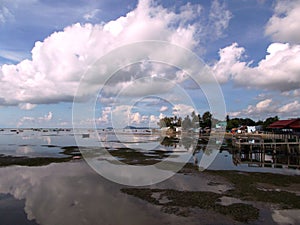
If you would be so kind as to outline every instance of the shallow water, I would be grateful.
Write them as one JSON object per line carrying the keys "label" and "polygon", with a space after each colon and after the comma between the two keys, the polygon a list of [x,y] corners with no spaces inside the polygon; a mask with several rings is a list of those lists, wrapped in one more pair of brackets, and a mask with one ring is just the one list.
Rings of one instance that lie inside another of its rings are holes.
{"label": "shallow water", "polygon": [[[89,130],[81,130],[74,135],[71,131],[50,131],[45,132],[26,130],[17,134],[7,129],[0,132],[0,154],[12,156],[37,157],[66,157],[63,153],[63,147],[79,145],[85,147],[105,148],[109,150],[123,149],[128,148],[140,152],[146,157],[153,157],[158,156],[158,151],[165,152],[163,159],[167,157],[169,161],[180,161],[179,155],[190,158],[189,162],[199,165],[203,157],[207,155],[213,159],[208,169],[215,170],[233,170],[255,172],[265,172],[285,174],[291,174],[300,175],[300,156],[280,156],[282,162],[279,168],[270,155],[265,155],[265,159],[267,163],[264,164],[256,158],[262,158],[258,153],[250,155],[252,162],[246,161],[240,161],[236,163],[236,156],[242,158],[246,156],[242,153],[233,155],[231,149],[220,150],[216,150],[205,151],[201,145],[197,145],[197,139],[188,137],[181,139],[180,138],[173,140],[158,134],[150,135],[135,135],[123,133],[99,132],[96,133]],[[298,168],[285,165],[288,161],[294,163]],[[89,138],[83,138],[81,134],[89,134]]]}
{"label": "shallow water", "polygon": [[[161,206],[149,203],[143,200],[121,192],[121,188],[128,188],[128,186],[117,184],[107,180],[91,169],[85,161],[70,159],[72,161],[32,167],[12,165],[5,167],[0,167],[0,213],[8,216],[0,216],[0,224],[76,224],[196,224],[244,224],[230,217],[208,210],[193,208],[188,209],[190,216],[181,216],[174,213],[167,213],[163,211]],[[291,175],[299,175],[299,169],[252,166],[248,163],[234,164],[234,157],[231,153],[230,149],[221,151],[217,150],[207,151],[193,139],[178,139],[170,140],[158,135],[137,135],[104,133],[96,134],[87,130],[83,130],[75,135],[69,131],[58,132],[54,131],[43,132],[28,130],[18,133],[5,130],[0,132],[0,152],[1,156],[26,157],[48,157],[61,158],[70,156],[63,153],[65,147],[75,148],[77,144],[75,138],[79,140],[81,146],[88,147],[104,148],[108,150],[118,159],[125,162],[142,164],[150,158],[160,161],[165,159],[176,162],[181,154],[187,154],[190,158],[189,162],[197,166],[204,155],[217,154],[208,170],[232,170],[254,172],[264,172]],[[225,196],[220,198],[220,204],[227,205],[244,202],[238,198],[226,197],[226,193],[235,187],[231,183],[220,177],[195,170],[191,173],[180,173],[163,182],[145,188],[156,188],[164,190],[171,189],[182,191],[210,192]],[[248,222],[250,224],[299,224],[300,220],[297,214],[299,209],[283,210],[273,206],[249,202],[260,209],[260,215],[257,220]],[[99,161],[108,162],[110,156],[98,154],[93,157]],[[163,196],[159,200],[161,204],[166,204],[170,201]],[[122,150],[132,149],[127,156]],[[160,198],[160,193],[153,193],[154,198]],[[11,207],[10,215],[4,210]],[[81,135],[89,133],[89,137],[85,138]],[[138,156],[139,160],[132,160]],[[130,155],[137,152],[139,155]],[[290,192],[295,194],[295,189]]]}
{"label": "shallow water", "polygon": [[[162,213],[158,207],[151,205],[120,192],[120,188],[127,187],[125,186],[116,184],[101,177],[92,170],[82,161],[78,162],[74,162],[55,164],[42,167],[22,167],[16,166],[4,168],[0,168],[0,174],[1,180],[0,189],[0,193],[8,193],[16,199],[25,201],[24,212],[26,213],[28,220],[34,220],[39,224],[51,225],[56,224],[67,225],[72,224],[76,225],[89,224],[196,224],[199,218],[195,217],[188,218]],[[170,187],[182,190],[202,190],[208,188],[207,183],[210,179],[208,178],[197,179],[192,176],[185,176],[179,174],[167,181],[152,187]]]}
{"label": "shallow water", "polygon": [[27,219],[27,216],[24,210],[25,205],[25,201],[23,200],[19,200],[15,198],[12,195],[8,194],[0,194],[0,221],[1,225],[24,224],[22,225],[37,225],[37,223],[33,220],[31,220],[31,221]]}

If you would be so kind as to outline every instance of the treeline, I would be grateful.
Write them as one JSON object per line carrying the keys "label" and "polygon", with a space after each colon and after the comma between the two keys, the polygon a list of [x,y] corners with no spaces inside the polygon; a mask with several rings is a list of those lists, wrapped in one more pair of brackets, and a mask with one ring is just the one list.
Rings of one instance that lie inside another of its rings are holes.
{"label": "treeline", "polygon": [[165,127],[169,127],[174,130],[174,127],[182,127],[183,131],[191,128],[198,128],[202,127],[203,128],[207,127],[211,127],[212,121],[215,120],[212,116],[212,115],[209,111],[205,112],[202,116],[199,114],[197,114],[194,111],[190,114],[192,115],[188,115],[184,118],[175,116],[173,117],[165,117],[161,119],[158,123],[159,128]]}
{"label": "treeline", "polygon": [[[204,128],[208,127],[211,128],[211,125],[220,122],[220,121],[214,118],[212,114],[208,111],[206,111],[203,115],[197,114],[193,111],[190,115],[185,116],[184,118],[175,116],[173,117],[165,117],[161,119],[158,123],[159,128],[166,127],[171,127],[169,128],[173,129],[176,127],[182,127],[183,131],[192,128]],[[264,130],[267,129],[268,126],[274,122],[279,120],[278,116],[266,118],[263,122],[262,120],[255,121],[250,118],[234,118],[230,119],[230,118],[227,114],[226,119],[227,125],[226,130],[230,130],[233,128],[237,128],[241,126],[256,126],[261,125]]]}
{"label": "treeline", "polygon": [[273,117],[269,117],[267,118],[263,121],[261,120],[255,121],[249,118],[236,118],[230,119],[228,115],[226,118],[227,126],[227,130],[231,130],[232,128],[236,128],[242,126],[258,126],[260,125],[265,130],[267,129],[269,125],[279,120],[279,117],[277,116]]}

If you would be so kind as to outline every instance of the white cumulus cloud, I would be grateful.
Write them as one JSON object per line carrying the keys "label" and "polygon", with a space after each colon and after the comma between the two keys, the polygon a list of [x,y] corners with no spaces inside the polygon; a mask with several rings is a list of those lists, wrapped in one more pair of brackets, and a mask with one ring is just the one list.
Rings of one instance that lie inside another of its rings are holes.
{"label": "white cumulus cloud", "polygon": [[291,102],[285,103],[288,101],[284,100],[284,101],[270,99],[266,99],[261,101],[260,101],[256,104],[252,105],[248,105],[248,107],[239,111],[231,112],[228,114],[232,117],[250,117],[254,119],[263,119],[268,117],[278,115],[280,118],[284,118],[299,117],[300,109],[300,103],[297,99]]}
{"label": "white cumulus cloud", "polygon": [[274,11],[274,15],[270,18],[266,26],[265,31],[266,35],[270,35],[274,41],[287,42],[295,44],[300,44],[300,37],[299,33],[300,27],[300,0],[287,0],[285,1],[277,1]]}
{"label": "white cumulus cloud", "polygon": [[40,124],[45,125],[46,123],[51,121],[53,117],[53,113],[52,112],[48,112],[46,115],[38,117],[26,116],[25,116],[19,119],[18,124],[17,122],[17,127],[24,126],[32,126],[33,124],[38,125]]}
{"label": "white cumulus cloud", "polygon": [[130,119],[129,123],[132,124],[140,124],[142,119],[142,117],[140,113],[139,112],[135,112],[135,113],[130,114]]}
{"label": "white cumulus cloud", "polygon": [[163,112],[164,112],[168,110],[168,107],[166,106],[161,106],[160,110],[158,111]]}
{"label": "white cumulus cloud", "polygon": [[25,110],[30,110],[36,107],[38,105],[27,103],[20,103],[19,106],[20,109]]}
{"label": "white cumulus cloud", "polygon": [[270,108],[269,107],[272,102],[272,99],[266,99],[264,100],[263,100],[256,104],[256,108],[259,110],[265,110],[266,108]]}
{"label": "white cumulus cloud", "polygon": [[210,24],[210,31],[212,31],[214,32],[216,37],[219,37],[223,35],[224,30],[228,27],[230,20],[232,17],[232,15],[230,11],[226,9],[225,3],[221,4],[219,1],[215,0],[212,3],[212,4],[209,16]]}
{"label": "white cumulus cloud", "polygon": [[173,111],[173,115],[176,116],[180,117],[184,117],[191,114],[194,110],[196,113],[196,108],[195,110],[192,106],[184,104],[176,104],[175,106],[174,104]]}
{"label": "white cumulus cloud", "polygon": [[[36,104],[43,104],[63,102],[71,102],[79,84],[80,78],[92,63],[111,50],[119,46],[137,41],[148,40],[160,40],[169,41],[187,48],[192,49],[198,44],[198,40],[196,36],[196,26],[195,17],[189,17],[199,11],[199,5],[189,5],[176,13],[161,6],[153,4],[150,0],[141,0],[135,9],[115,20],[100,24],[75,24],[67,27],[62,31],[54,32],[44,40],[36,42],[32,51],[32,59],[24,60],[15,65],[2,65],[0,68],[0,105],[16,105],[25,103]],[[87,93],[92,87],[95,77],[91,77],[87,82],[89,86],[86,89]],[[107,78],[103,77],[103,83]]]}
{"label": "white cumulus cloud", "polygon": [[300,105],[299,101],[295,100],[295,101],[288,103],[279,108],[278,111],[280,113],[288,113],[292,112],[292,115],[296,115],[299,116],[300,110]]}
{"label": "white cumulus cloud", "polygon": [[111,111],[111,107],[105,107],[102,111],[101,116],[97,119],[98,120],[96,121],[102,125],[103,124],[108,124],[110,120]]}
{"label": "white cumulus cloud", "polygon": [[300,45],[294,45],[279,43],[271,43],[267,49],[267,56],[259,62],[257,66],[251,66],[251,62],[245,62],[242,60],[244,55],[245,49],[235,43],[219,51],[220,59],[213,67],[213,69],[219,82],[226,82],[231,79],[237,84],[243,86],[251,88],[260,88],[270,90],[276,90],[284,92],[295,90],[300,88]]}

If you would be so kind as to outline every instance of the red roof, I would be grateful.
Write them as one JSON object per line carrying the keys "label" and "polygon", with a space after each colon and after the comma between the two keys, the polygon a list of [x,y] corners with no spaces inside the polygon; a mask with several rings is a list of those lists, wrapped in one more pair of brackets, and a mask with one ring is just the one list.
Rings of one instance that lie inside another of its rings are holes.
{"label": "red roof", "polygon": [[279,120],[271,124],[268,128],[291,128],[295,129],[296,128],[300,128],[300,118],[296,118],[298,119],[283,120]]}
{"label": "red roof", "polygon": [[299,129],[300,127],[300,119],[298,119],[298,120],[290,125],[291,128],[295,129]]}

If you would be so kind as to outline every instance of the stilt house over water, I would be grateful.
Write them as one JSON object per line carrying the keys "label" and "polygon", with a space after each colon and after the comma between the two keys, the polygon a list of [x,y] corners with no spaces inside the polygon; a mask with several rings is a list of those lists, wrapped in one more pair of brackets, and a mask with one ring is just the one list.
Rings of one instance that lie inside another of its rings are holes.
{"label": "stilt house over water", "polygon": [[300,118],[294,118],[296,119],[280,120],[279,120],[271,124],[270,124],[268,128],[272,129],[274,132],[279,133],[287,133],[300,134]]}

